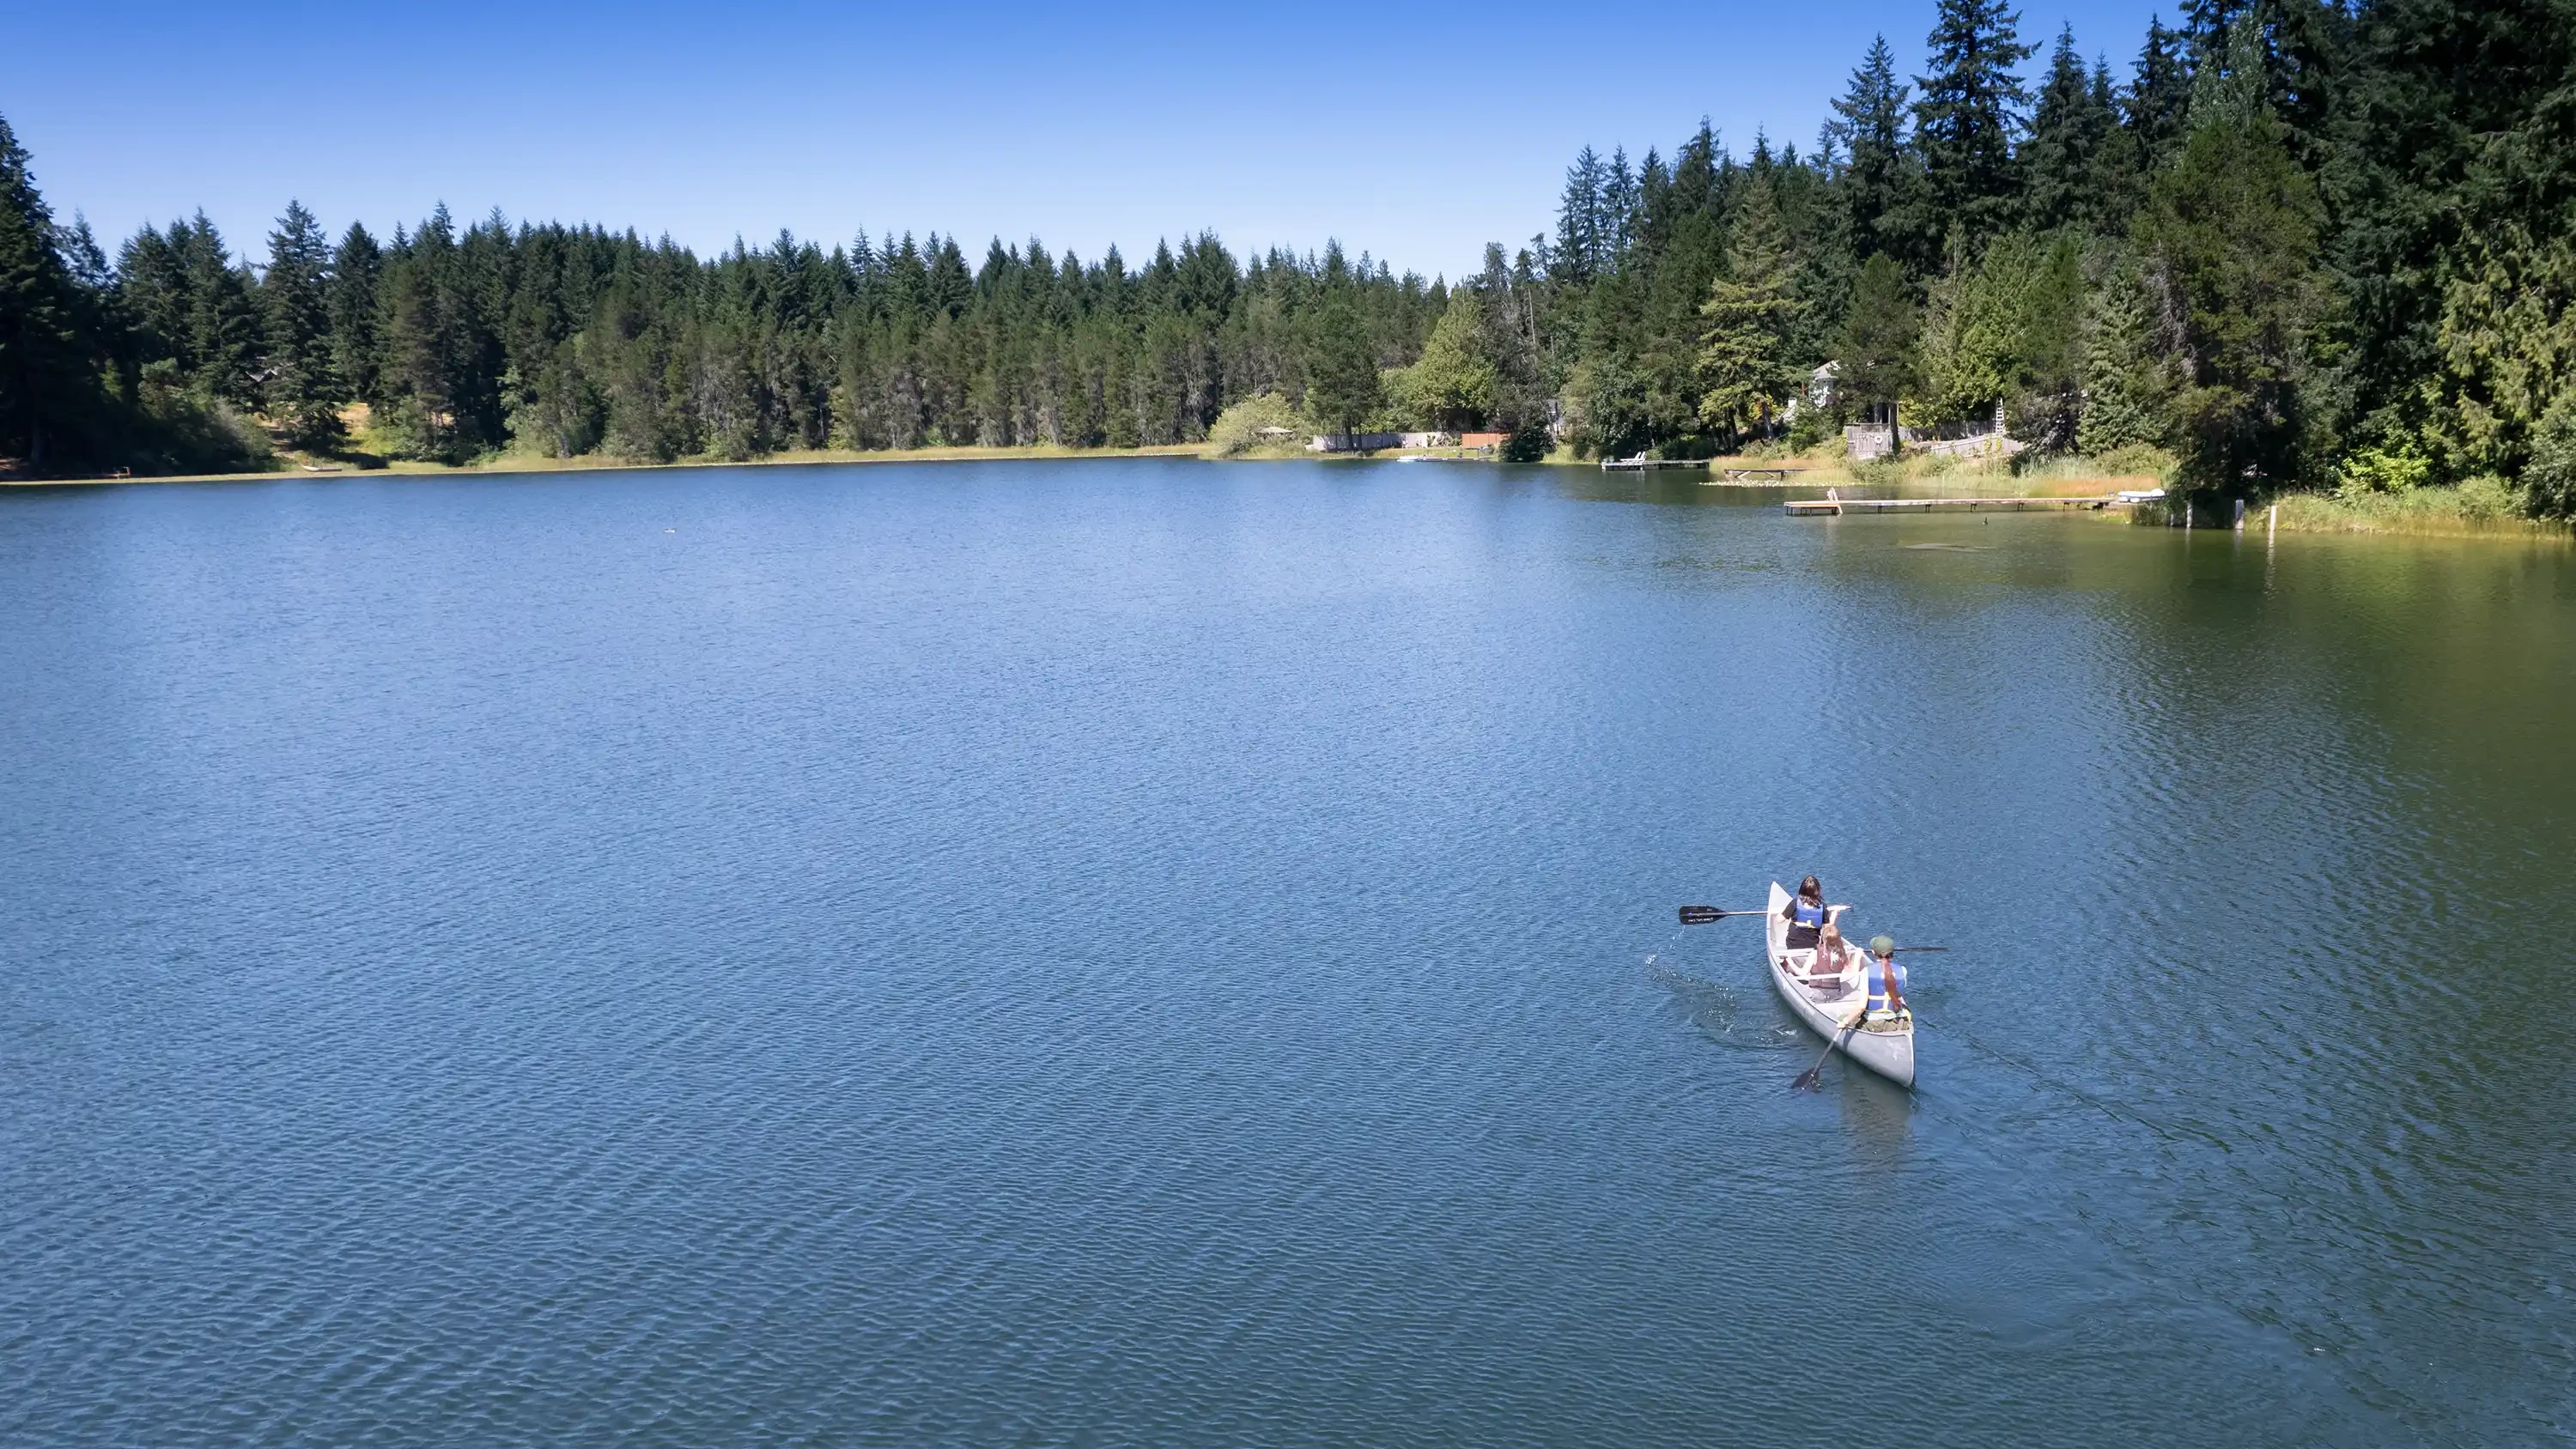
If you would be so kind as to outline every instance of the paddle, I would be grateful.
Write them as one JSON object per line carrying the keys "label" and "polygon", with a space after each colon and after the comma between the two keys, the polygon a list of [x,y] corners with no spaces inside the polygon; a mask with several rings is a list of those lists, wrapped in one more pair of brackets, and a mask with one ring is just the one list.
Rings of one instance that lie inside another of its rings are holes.
{"label": "paddle", "polygon": [[1865,1011],[1851,1017],[1838,1032],[1829,1035],[1825,1051],[1813,1065],[1792,1081],[1793,1091],[1814,1090],[1817,1086],[1821,1069],[1836,1047],[1836,1037],[1847,1035],[1861,1024],[1867,1015]]}
{"label": "paddle", "polygon": [[1686,905],[1679,907],[1680,923],[1685,925],[1713,923],[1724,918],[1756,916],[1767,914],[1764,910],[1724,910],[1705,906]]}

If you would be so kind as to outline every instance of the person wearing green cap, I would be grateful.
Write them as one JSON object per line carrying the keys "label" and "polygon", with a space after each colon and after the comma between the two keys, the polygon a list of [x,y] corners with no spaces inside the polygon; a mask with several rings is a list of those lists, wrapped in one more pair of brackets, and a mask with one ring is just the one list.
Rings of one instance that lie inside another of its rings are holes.
{"label": "person wearing green cap", "polygon": [[1870,959],[1866,971],[1868,995],[1866,1010],[1869,1015],[1911,1015],[1902,997],[1907,982],[1904,968],[1893,959],[1896,946],[1892,938],[1880,934],[1869,942]]}

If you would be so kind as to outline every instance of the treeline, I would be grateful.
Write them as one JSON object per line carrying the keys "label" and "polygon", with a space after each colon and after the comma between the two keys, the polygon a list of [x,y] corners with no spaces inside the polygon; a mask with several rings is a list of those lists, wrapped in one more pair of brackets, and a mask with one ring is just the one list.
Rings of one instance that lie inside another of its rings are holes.
{"label": "treeline", "polygon": [[1670,154],[1578,156],[1553,228],[1450,285],[1340,252],[1239,259],[1206,234],[1137,265],[992,242],[974,262],[953,237],[867,237],[828,250],[789,237],[712,257],[596,227],[454,222],[444,210],[381,241],[356,225],[335,239],[292,204],[257,257],[235,256],[203,217],[135,235],[110,259],[83,224],[57,225],[0,124],[0,454],[34,468],[254,464],[274,441],[327,453],[362,416],[368,448],[455,460],[504,449],[647,459],[946,443],[1118,446],[1198,441],[1234,406],[1237,425],[1495,427],[1526,457],[1556,442],[1583,455],[1817,443],[1855,420],[1952,433],[1999,419],[2032,453],[2134,454],[2204,492],[2245,495],[2297,484],[2395,488],[2492,476],[2545,514],[2576,507],[2576,9],[2548,0],[2190,0],[2176,30],[2154,22],[2123,74],[2061,32],[2038,72],[2006,0],[1939,0],[1925,75],[1901,77],[1883,40],[1870,47],[1810,151],[1758,138],[1740,159],[1705,124]]}
{"label": "treeline", "polygon": [[951,444],[1129,447],[1200,441],[1227,402],[1267,391],[1317,407],[1322,425],[1353,427],[1377,415],[1383,371],[1413,358],[1449,303],[1449,288],[1330,245],[1319,258],[1274,252],[1243,263],[1207,234],[1130,269],[1114,247],[1096,261],[996,242],[972,265],[953,236],[868,238],[827,251],[789,236],[703,260],[675,244],[592,227],[454,221],[444,209],[382,241],[355,224],[334,243],[309,211],[292,203],[268,238],[264,266],[234,255],[203,215],[129,238],[111,265],[84,225],[56,226],[27,176],[26,156],[0,126],[0,246],[13,236],[21,263],[6,282],[12,325],[0,343],[0,457],[147,470],[257,465],[271,441],[326,454],[349,445],[350,404],[367,405],[367,443],[402,457],[459,461],[511,447],[563,457],[598,452],[641,460],[753,456],[787,448],[891,448]]}
{"label": "treeline", "polygon": [[[2153,450],[2193,490],[2244,496],[2298,483],[2384,489],[2489,476],[2516,487],[2534,513],[2576,511],[2576,8],[2535,0],[2191,0],[2178,31],[2153,22],[2125,77],[2060,33],[2035,88],[2018,71],[2031,54],[2003,0],[1941,0],[1926,75],[1901,80],[1883,40],[1869,49],[1811,153],[1757,144],[1739,163],[1704,129],[1665,158],[1579,157],[1552,238],[1538,238],[1543,365],[1573,439],[1591,452],[1722,447],[1784,433],[1803,443],[1851,420],[1955,431],[1997,416],[2038,455]],[[1834,364],[1830,407],[1796,406],[1824,364]]]}

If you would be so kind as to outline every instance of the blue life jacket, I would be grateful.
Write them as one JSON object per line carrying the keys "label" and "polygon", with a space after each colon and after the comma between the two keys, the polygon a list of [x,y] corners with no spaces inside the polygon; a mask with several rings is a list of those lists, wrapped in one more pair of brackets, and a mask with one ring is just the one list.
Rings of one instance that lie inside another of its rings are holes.
{"label": "blue life jacket", "polygon": [[1801,897],[1793,899],[1792,922],[1794,926],[1820,930],[1827,922],[1827,913],[1825,907],[1819,904],[1811,904]]}
{"label": "blue life jacket", "polygon": [[1888,977],[1892,975],[1900,998],[1909,984],[1904,966],[1890,959],[1884,962],[1873,954],[1869,959],[1867,974],[1868,1000],[1866,1009],[1870,1011],[1883,1011],[1889,1009]]}

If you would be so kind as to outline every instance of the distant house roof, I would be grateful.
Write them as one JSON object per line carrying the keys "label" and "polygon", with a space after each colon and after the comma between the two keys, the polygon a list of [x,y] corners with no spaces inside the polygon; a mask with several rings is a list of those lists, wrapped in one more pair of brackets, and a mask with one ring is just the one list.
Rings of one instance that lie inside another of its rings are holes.
{"label": "distant house roof", "polygon": [[1839,363],[1835,360],[1829,360],[1811,372],[1811,379],[1815,381],[1831,381],[1838,377]]}

